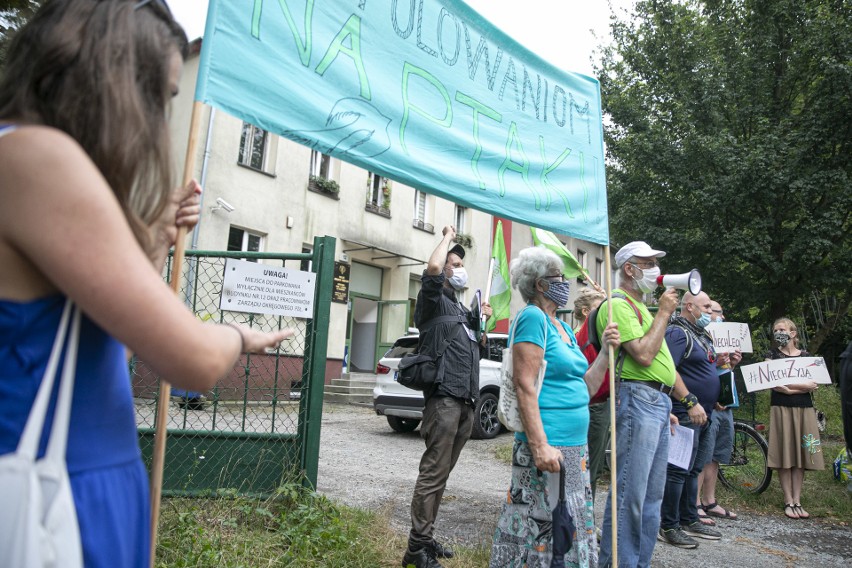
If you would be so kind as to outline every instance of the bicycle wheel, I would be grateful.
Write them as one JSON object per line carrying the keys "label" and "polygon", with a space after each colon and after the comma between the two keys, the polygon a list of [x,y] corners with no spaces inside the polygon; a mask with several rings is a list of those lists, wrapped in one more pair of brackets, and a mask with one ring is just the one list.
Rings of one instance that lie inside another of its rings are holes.
{"label": "bicycle wheel", "polygon": [[731,459],[729,464],[720,464],[718,475],[720,481],[730,489],[741,492],[759,494],[766,490],[771,482],[772,470],[767,467],[768,445],[764,437],[748,424],[736,422],[734,426],[734,438]]}

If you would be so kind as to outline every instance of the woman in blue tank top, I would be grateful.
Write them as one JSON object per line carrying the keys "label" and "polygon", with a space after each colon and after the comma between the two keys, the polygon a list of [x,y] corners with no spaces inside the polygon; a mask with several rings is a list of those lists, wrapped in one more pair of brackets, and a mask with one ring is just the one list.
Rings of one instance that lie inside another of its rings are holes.
{"label": "woman in blue tank top", "polygon": [[[194,180],[185,188],[173,190],[166,112],[169,99],[175,94],[188,41],[162,0],[47,0],[10,46],[0,85],[0,451],[0,456],[15,451],[41,381],[65,300],[69,297],[83,312],[66,459],[79,523],[86,567],[148,567],[150,546],[148,484],[137,441],[125,346],[140,356],[164,378],[180,388],[204,391],[230,370],[241,351],[261,352],[293,334],[289,329],[267,334],[246,327],[205,324],[195,319],[160,278],[165,259],[176,238],[178,225],[191,227],[198,221],[200,188]],[[54,391],[41,446],[48,435],[56,395]]]}

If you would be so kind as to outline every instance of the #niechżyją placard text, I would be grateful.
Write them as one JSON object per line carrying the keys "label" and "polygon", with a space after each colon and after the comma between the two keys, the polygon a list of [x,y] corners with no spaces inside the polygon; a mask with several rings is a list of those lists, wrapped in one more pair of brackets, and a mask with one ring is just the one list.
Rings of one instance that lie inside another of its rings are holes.
{"label": "#niech\u017cyj\u0105 placard text", "polygon": [[747,391],[752,392],[788,385],[813,381],[819,384],[831,384],[831,379],[828,373],[824,359],[820,357],[796,357],[792,358],[772,360],[740,367]]}

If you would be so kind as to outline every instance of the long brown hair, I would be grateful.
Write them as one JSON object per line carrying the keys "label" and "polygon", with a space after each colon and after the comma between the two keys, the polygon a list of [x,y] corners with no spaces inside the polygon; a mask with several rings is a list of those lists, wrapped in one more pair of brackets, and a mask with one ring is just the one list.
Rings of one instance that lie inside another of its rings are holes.
{"label": "long brown hair", "polygon": [[90,157],[114,192],[137,239],[145,249],[150,246],[147,226],[162,214],[174,183],[167,123],[167,107],[172,95],[169,91],[169,61],[175,49],[185,58],[187,46],[186,35],[165,7],[156,1],[137,8],[136,0],[47,0],[27,25],[23,27],[11,44],[0,84],[0,116],[3,120],[50,126],[63,131],[76,140]]}

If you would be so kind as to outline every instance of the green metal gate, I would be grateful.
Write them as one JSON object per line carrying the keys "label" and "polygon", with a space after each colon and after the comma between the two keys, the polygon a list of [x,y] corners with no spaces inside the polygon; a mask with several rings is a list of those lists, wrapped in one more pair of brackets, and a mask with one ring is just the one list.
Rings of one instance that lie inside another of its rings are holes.
{"label": "green metal gate", "polygon": [[[241,252],[188,251],[181,272],[181,296],[200,320],[221,322],[237,322],[268,331],[288,327],[296,330],[296,335],[271,354],[243,354],[229,374],[221,379],[212,391],[203,393],[173,392],[169,408],[168,435],[162,492],[167,495],[203,495],[232,494],[268,496],[284,483],[297,482],[316,487],[322,403],[325,376],[335,238],[315,237],[313,253],[280,254]],[[226,258],[252,260],[296,270],[308,270],[317,274],[313,317],[309,320],[223,311],[218,309]],[[137,424],[144,459],[150,468],[160,386],[159,377],[145,362],[134,357],[130,362]],[[166,277],[173,270],[170,256]]]}

